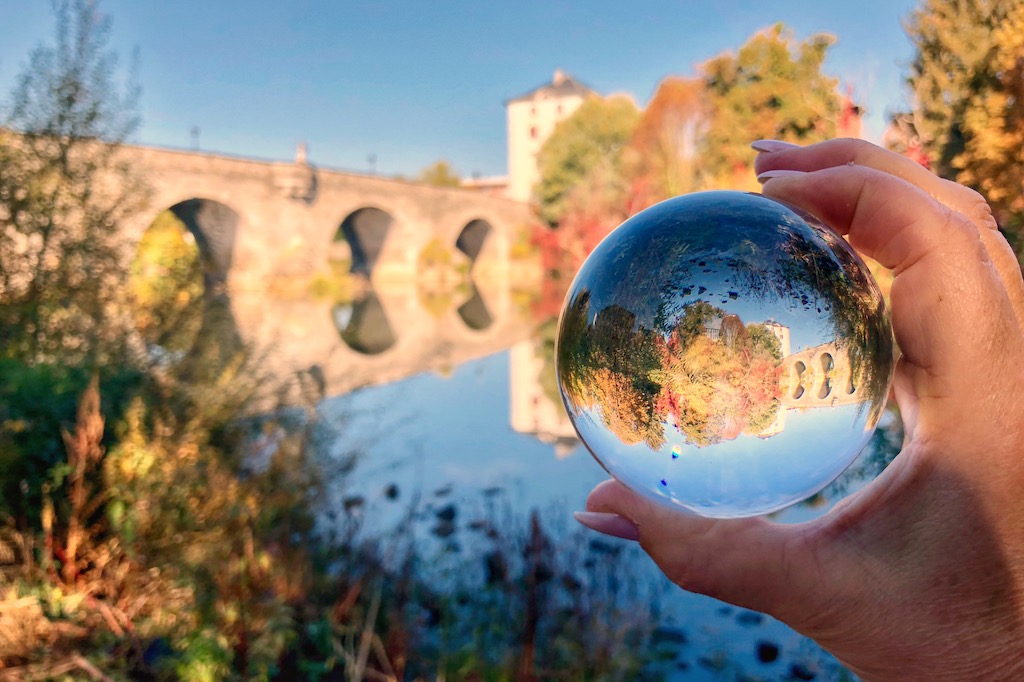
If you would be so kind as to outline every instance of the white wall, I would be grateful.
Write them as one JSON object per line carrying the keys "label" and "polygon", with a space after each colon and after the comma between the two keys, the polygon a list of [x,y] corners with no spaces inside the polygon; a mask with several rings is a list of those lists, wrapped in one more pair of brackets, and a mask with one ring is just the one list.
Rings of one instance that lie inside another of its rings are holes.
{"label": "white wall", "polygon": [[533,196],[534,185],[539,181],[539,173],[536,161],[537,154],[558,123],[572,114],[582,103],[584,98],[578,95],[560,98],[550,97],[541,88],[531,100],[511,102],[507,108],[507,122],[509,178],[508,197],[520,201],[529,201]]}

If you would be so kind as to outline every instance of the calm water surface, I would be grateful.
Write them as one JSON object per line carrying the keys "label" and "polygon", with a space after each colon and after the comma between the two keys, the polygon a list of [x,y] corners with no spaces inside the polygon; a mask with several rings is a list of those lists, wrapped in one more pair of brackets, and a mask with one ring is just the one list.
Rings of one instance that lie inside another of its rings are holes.
{"label": "calm water surface", "polygon": [[[451,341],[438,344],[433,358],[427,353],[401,377],[323,398],[317,409],[328,434],[324,455],[327,464],[353,462],[353,467],[329,482],[330,501],[323,513],[324,525],[339,530],[356,515],[361,534],[393,534],[412,513],[416,539],[428,553],[451,559],[447,565],[484,567],[473,555],[485,552],[485,543],[474,530],[486,519],[517,519],[520,527],[535,509],[555,543],[582,535],[585,541],[599,538],[578,529],[570,513],[583,508],[586,493],[607,476],[576,438],[561,406],[552,401],[553,369],[542,334],[550,334],[551,324],[526,315],[516,324],[505,323],[503,340],[489,337],[478,357],[451,362],[460,352]],[[792,664],[802,665],[821,679],[835,679],[836,663],[813,644],[777,622],[673,587],[644,555],[638,553],[627,577],[645,584],[642,598],[656,601],[661,626],[684,633],[687,640],[665,664],[672,680],[735,679],[741,672],[756,680],[786,677]],[[880,431],[848,472],[816,499],[778,513],[778,520],[795,523],[823,513],[845,494],[862,486],[890,459],[900,438],[898,419],[887,413]],[[352,314],[320,313],[347,329],[335,329],[339,345],[348,337],[382,338],[405,326],[388,319],[389,330],[351,329]],[[759,641],[776,644],[782,652],[776,662],[762,663],[756,655]],[[343,351],[352,373],[359,374],[359,363],[380,363],[379,356]],[[437,327],[437,335],[446,336],[445,324],[459,324],[452,316]],[[375,314],[360,319],[380,324],[382,316]],[[607,540],[633,552],[632,543]],[[446,578],[438,561],[439,582]],[[430,346],[421,338],[417,347]]]}

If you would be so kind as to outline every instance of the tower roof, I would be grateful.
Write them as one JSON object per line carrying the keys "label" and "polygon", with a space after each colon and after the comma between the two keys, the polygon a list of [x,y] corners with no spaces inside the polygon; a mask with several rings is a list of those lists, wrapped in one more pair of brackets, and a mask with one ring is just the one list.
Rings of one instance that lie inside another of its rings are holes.
{"label": "tower roof", "polygon": [[573,96],[587,97],[595,92],[589,87],[565,73],[560,69],[556,69],[551,82],[542,85],[520,96],[507,100],[506,105],[518,102],[529,101],[542,98],[557,98]]}

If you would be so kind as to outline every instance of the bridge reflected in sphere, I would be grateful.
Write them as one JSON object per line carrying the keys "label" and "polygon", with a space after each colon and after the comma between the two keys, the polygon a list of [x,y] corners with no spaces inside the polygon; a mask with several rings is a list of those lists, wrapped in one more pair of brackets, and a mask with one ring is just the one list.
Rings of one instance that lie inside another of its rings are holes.
{"label": "bridge reflected in sphere", "polygon": [[560,392],[577,431],[597,460],[614,476],[634,490],[661,503],[716,517],[738,517],[772,512],[809,497],[833,480],[854,460],[872,434],[885,405],[893,367],[892,332],[881,294],[866,268],[842,238],[810,216],[759,195],[736,192],[705,192],[666,201],[631,218],[601,243],[584,264],[570,287],[561,317],[556,358]]}

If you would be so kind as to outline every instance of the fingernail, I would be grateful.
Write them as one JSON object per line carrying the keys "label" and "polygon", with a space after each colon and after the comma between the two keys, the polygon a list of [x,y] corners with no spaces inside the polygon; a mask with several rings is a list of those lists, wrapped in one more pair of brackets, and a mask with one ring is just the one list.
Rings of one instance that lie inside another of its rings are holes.
{"label": "fingernail", "polygon": [[797,148],[799,145],[777,140],[759,140],[754,142],[750,145],[755,151],[766,153],[772,153]]}
{"label": "fingernail", "polygon": [[574,516],[579,523],[586,527],[601,533],[626,540],[637,541],[639,537],[638,528],[633,522],[621,516],[611,513],[585,512],[574,512]]}
{"label": "fingernail", "polygon": [[785,169],[777,169],[763,172],[756,177],[757,181],[762,184],[771,179],[783,177],[787,177],[805,175],[805,171]]}

